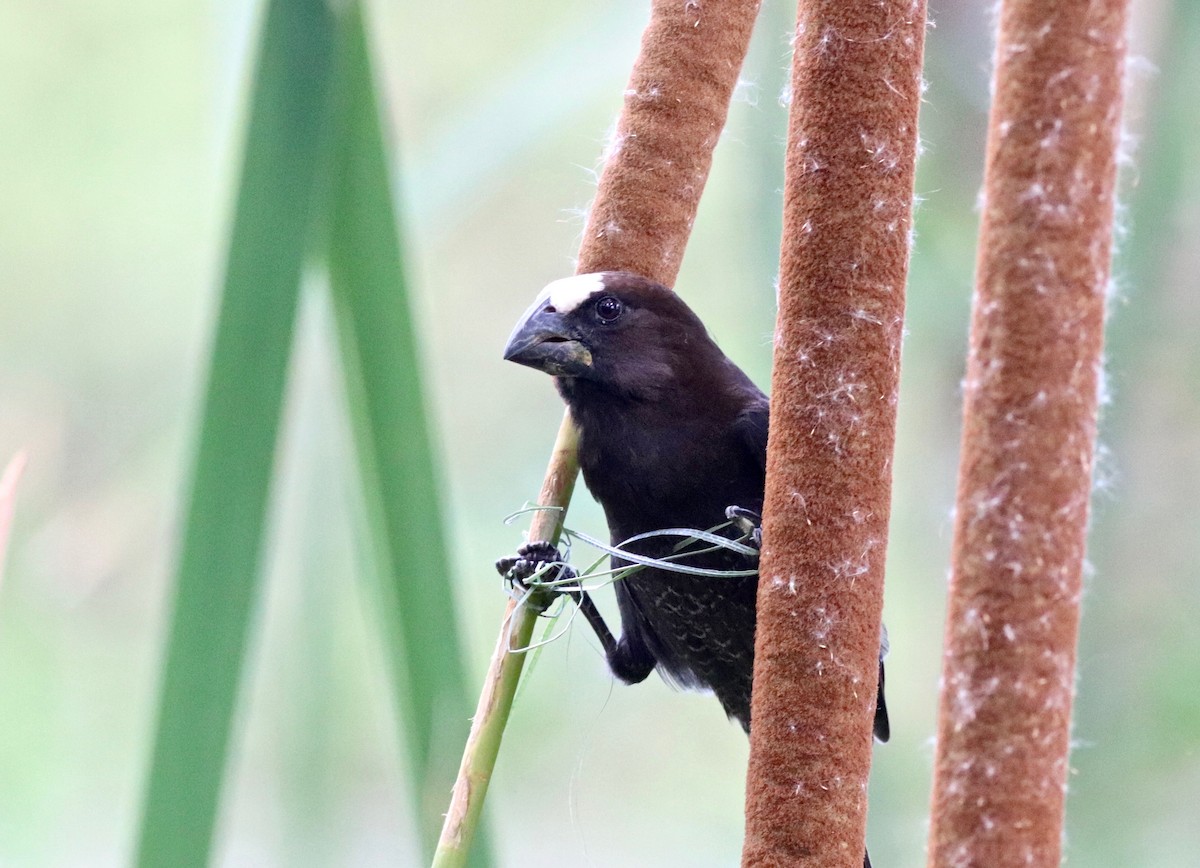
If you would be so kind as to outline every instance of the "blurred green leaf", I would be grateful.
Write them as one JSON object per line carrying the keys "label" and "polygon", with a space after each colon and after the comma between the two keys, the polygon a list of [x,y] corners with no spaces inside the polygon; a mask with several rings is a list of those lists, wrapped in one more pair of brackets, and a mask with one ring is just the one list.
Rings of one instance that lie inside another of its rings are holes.
{"label": "blurred green leaf", "polygon": [[244,167],[180,566],[157,736],[138,857],[141,865],[206,865],[253,605],[257,597],[261,545],[301,272],[316,231],[324,225],[346,380],[376,568],[377,608],[391,658],[396,706],[407,745],[410,779],[430,853],[440,824],[441,803],[453,780],[458,746],[466,735],[468,712],[434,467],[382,134],[361,9],[351,4],[338,23],[320,0],[270,4],[264,28],[260,67],[253,92]]}
{"label": "blurred green leaf", "polygon": [[140,835],[138,863],[143,866],[200,866],[207,865],[252,611],[258,596],[262,539],[301,273],[311,236],[318,191],[320,156],[328,128],[335,41],[335,21],[323,0],[273,0],[268,6],[262,32],[261,53],[251,95],[245,153],[193,479],[176,579],[174,606],[161,691],[159,718]]}
{"label": "blurred green leaf", "polygon": [[431,855],[457,765],[458,752],[467,735],[469,714],[440,505],[442,486],[435,472],[416,341],[417,329],[411,315],[385,145],[362,13],[356,5],[347,12],[338,130],[341,136],[334,160],[328,259],[346,383],[376,566],[379,621],[388,644],[398,716],[403,724],[412,786],[418,807],[423,841]]}

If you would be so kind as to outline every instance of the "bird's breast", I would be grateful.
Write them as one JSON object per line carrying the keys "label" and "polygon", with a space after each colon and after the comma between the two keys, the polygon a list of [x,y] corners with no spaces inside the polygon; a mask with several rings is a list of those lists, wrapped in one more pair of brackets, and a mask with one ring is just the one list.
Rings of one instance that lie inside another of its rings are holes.
{"label": "bird's breast", "polygon": [[614,537],[670,527],[691,527],[706,529],[724,521],[725,507],[736,505],[759,511],[762,500],[761,481],[747,471],[741,452],[727,443],[727,438],[713,432],[684,427],[657,431],[631,429],[596,432],[581,431],[580,463],[586,485],[605,510]]}

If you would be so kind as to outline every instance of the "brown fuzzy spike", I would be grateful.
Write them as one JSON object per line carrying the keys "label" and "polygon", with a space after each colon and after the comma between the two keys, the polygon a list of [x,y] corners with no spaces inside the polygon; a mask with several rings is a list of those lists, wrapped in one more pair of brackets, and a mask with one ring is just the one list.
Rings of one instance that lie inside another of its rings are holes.
{"label": "brown fuzzy spike", "polygon": [[625,94],[623,107],[601,176],[598,194],[590,212],[579,255],[578,272],[629,271],[673,287],[711,164],[713,150],[724,126],[731,96],[747,51],[760,0],[656,0]]}
{"label": "brown fuzzy spike", "polygon": [[[747,48],[760,0],[655,0],[618,123],[616,146],[607,156],[579,255],[578,272],[627,269],[671,286],[674,282]],[[525,655],[508,653],[510,648],[527,646],[537,611],[509,603],[484,685],[435,857],[435,866],[456,866],[465,864]],[[529,532],[530,541],[557,540],[577,473],[575,433],[569,414],[563,420],[538,503],[559,508],[536,513]]]}
{"label": "brown fuzzy spike", "polygon": [[779,318],[777,329],[758,617],[744,865],[862,866],[891,475],[925,21],[923,1],[849,2],[842,0],[801,0],[798,12],[786,176]]}
{"label": "brown fuzzy spike", "polygon": [[1095,438],[1105,296],[1109,273],[1127,12],[1127,0],[1012,0],[1003,4],[997,48],[976,295],[973,315],[939,726],[929,865],[1058,866],[1060,858],[1083,556]]}

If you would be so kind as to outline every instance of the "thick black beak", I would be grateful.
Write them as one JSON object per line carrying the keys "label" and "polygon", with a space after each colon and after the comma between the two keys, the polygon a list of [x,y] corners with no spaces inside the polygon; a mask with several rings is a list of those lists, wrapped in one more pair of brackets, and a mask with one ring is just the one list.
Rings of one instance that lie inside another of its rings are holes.
{"label": "thick black beak", "polygon": [[504,359],[534,368],[555,376],[577,376],[586,372],[592,365],[592,354],[580,341],[578,336],[564,315],[556,311],[544,300],[540,300],[521,319],[511,335],[504,351]]}

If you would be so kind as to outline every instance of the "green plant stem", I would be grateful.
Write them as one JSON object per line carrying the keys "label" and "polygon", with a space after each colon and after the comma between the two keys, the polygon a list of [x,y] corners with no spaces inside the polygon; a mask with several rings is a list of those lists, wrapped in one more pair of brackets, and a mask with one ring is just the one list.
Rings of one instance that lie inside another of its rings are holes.
{"label": "green plant stem", "polygon": [[[466,864],[472,842],[482,814],[482,809],[526,656],[523,650],[529,646],[537,618],[554,598],[551,592],[531,592],[521,604],[511,600],[506,609],[499,638],[488,669],[433,862],[433,868],[457,868]],[[545,540],[557,545],[565,515],[578,475],[577,432],[569,414],[565,414],[557,436],[538,502],[542,506],[555,508],[535,511],[529,533],[529,541]]]}

